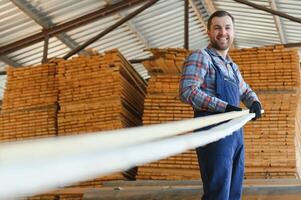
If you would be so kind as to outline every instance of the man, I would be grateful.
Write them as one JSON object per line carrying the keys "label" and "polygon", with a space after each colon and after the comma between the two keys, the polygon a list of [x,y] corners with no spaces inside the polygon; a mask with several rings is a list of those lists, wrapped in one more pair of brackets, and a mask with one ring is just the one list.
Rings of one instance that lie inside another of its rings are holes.
{"label": "man", "polygon": [[[256,95],[244,81],[237,65],[231,59],[228,54],[228,51],[233,42],[234,36],[234,19],[232,15],[225,11],[217,11],[210,16],[207,26],[207,33],[210,39],[210,43],[207,48],[201,49],[194,52],[186,59],[180,84],[180,97],[182,101],[190,104],[194,108],[194,117],[199,117],[219,113],[243,110],[238,106],[241,100],[250,110],[250,112],[255,113],[255,120],[261,117],[261,105]],[[218,141],[196,149],[198,157],[201,176],[202,177],[204,194],[202,200],[236,200],[241,199],[244,168],[244,154],[243,133],[241,129],[232,134],[232,135]]]}

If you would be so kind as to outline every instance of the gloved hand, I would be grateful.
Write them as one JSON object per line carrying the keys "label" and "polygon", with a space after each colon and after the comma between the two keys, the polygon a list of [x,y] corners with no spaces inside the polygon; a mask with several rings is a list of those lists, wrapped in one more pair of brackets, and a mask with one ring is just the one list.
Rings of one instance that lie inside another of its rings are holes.
{"label": "gloved hand", "polygon": [[242,109],[238,107],[228,104],[227,105],[225,111],[226,112],[237,111],[241,111]]}
{"label": "gloved hand", "polygon": [[250,113],[255,113],[255,116],[252,120],[254,121],[261,117],[261,105],[258,101],[254,101],[251,106],[249,110]]}

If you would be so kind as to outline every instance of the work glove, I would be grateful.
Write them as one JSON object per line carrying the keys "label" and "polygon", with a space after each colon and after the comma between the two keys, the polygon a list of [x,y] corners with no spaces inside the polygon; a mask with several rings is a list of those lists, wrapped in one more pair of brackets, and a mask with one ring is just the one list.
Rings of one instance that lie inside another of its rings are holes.
{"label": "work glove", "polygon": [[251,106],[249,110],[250,113],[255,113],[255,116],[252,120],[254,121],[261,117],[261,105],[258,101],[254,101]]}
{"label": "work glove", "polygon": [[225,112],[238,111],[242,111],[242,109],[238,107],[228,104],[227,105],[225,111]]}

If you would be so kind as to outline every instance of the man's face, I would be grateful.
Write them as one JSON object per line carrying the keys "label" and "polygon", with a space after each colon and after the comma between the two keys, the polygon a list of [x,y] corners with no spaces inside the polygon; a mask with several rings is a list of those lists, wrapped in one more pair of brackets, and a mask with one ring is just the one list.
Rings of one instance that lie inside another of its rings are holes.
{"label": "man's face", "polygon": [[234,37],[234,26],[232,20],[229,16],[224,16],[222,17],[214,17],[212,20],[210,28],[207,33],[208,33],[212,47],[218,50],[222,50],[223,51],[229,49],[230,46],[232,45]]}

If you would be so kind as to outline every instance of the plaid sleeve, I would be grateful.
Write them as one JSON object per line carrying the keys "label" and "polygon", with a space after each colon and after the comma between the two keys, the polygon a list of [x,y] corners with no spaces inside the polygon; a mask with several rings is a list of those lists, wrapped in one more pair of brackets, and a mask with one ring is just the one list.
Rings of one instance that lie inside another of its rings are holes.
{"label": "plaid sleeve", "polygon": [[202,51],[194,51],[191,55],[187,57],[186,61],[184,63],[182,75],[179,89],[180,99],[184,102],[189,104],[196,110],[204,110],[214,112],[224,112],[226,107],[227,103],[216,97],[208,95],[206,91],[205,91],[208,86],[205,79],[206,75],[208,75],[210,58],[209,55]]}
{"label": "plaid sleeve", "polygon": [[240,99],[244,104],[247,108],[250,108],[253,102],[256,101],[260,102],[256,94],[251,88],[244,80],[237,65],[236,64],[234,65],[236,72],[236,73],[238,77],[240,85],[239,84],[240,90]]}

